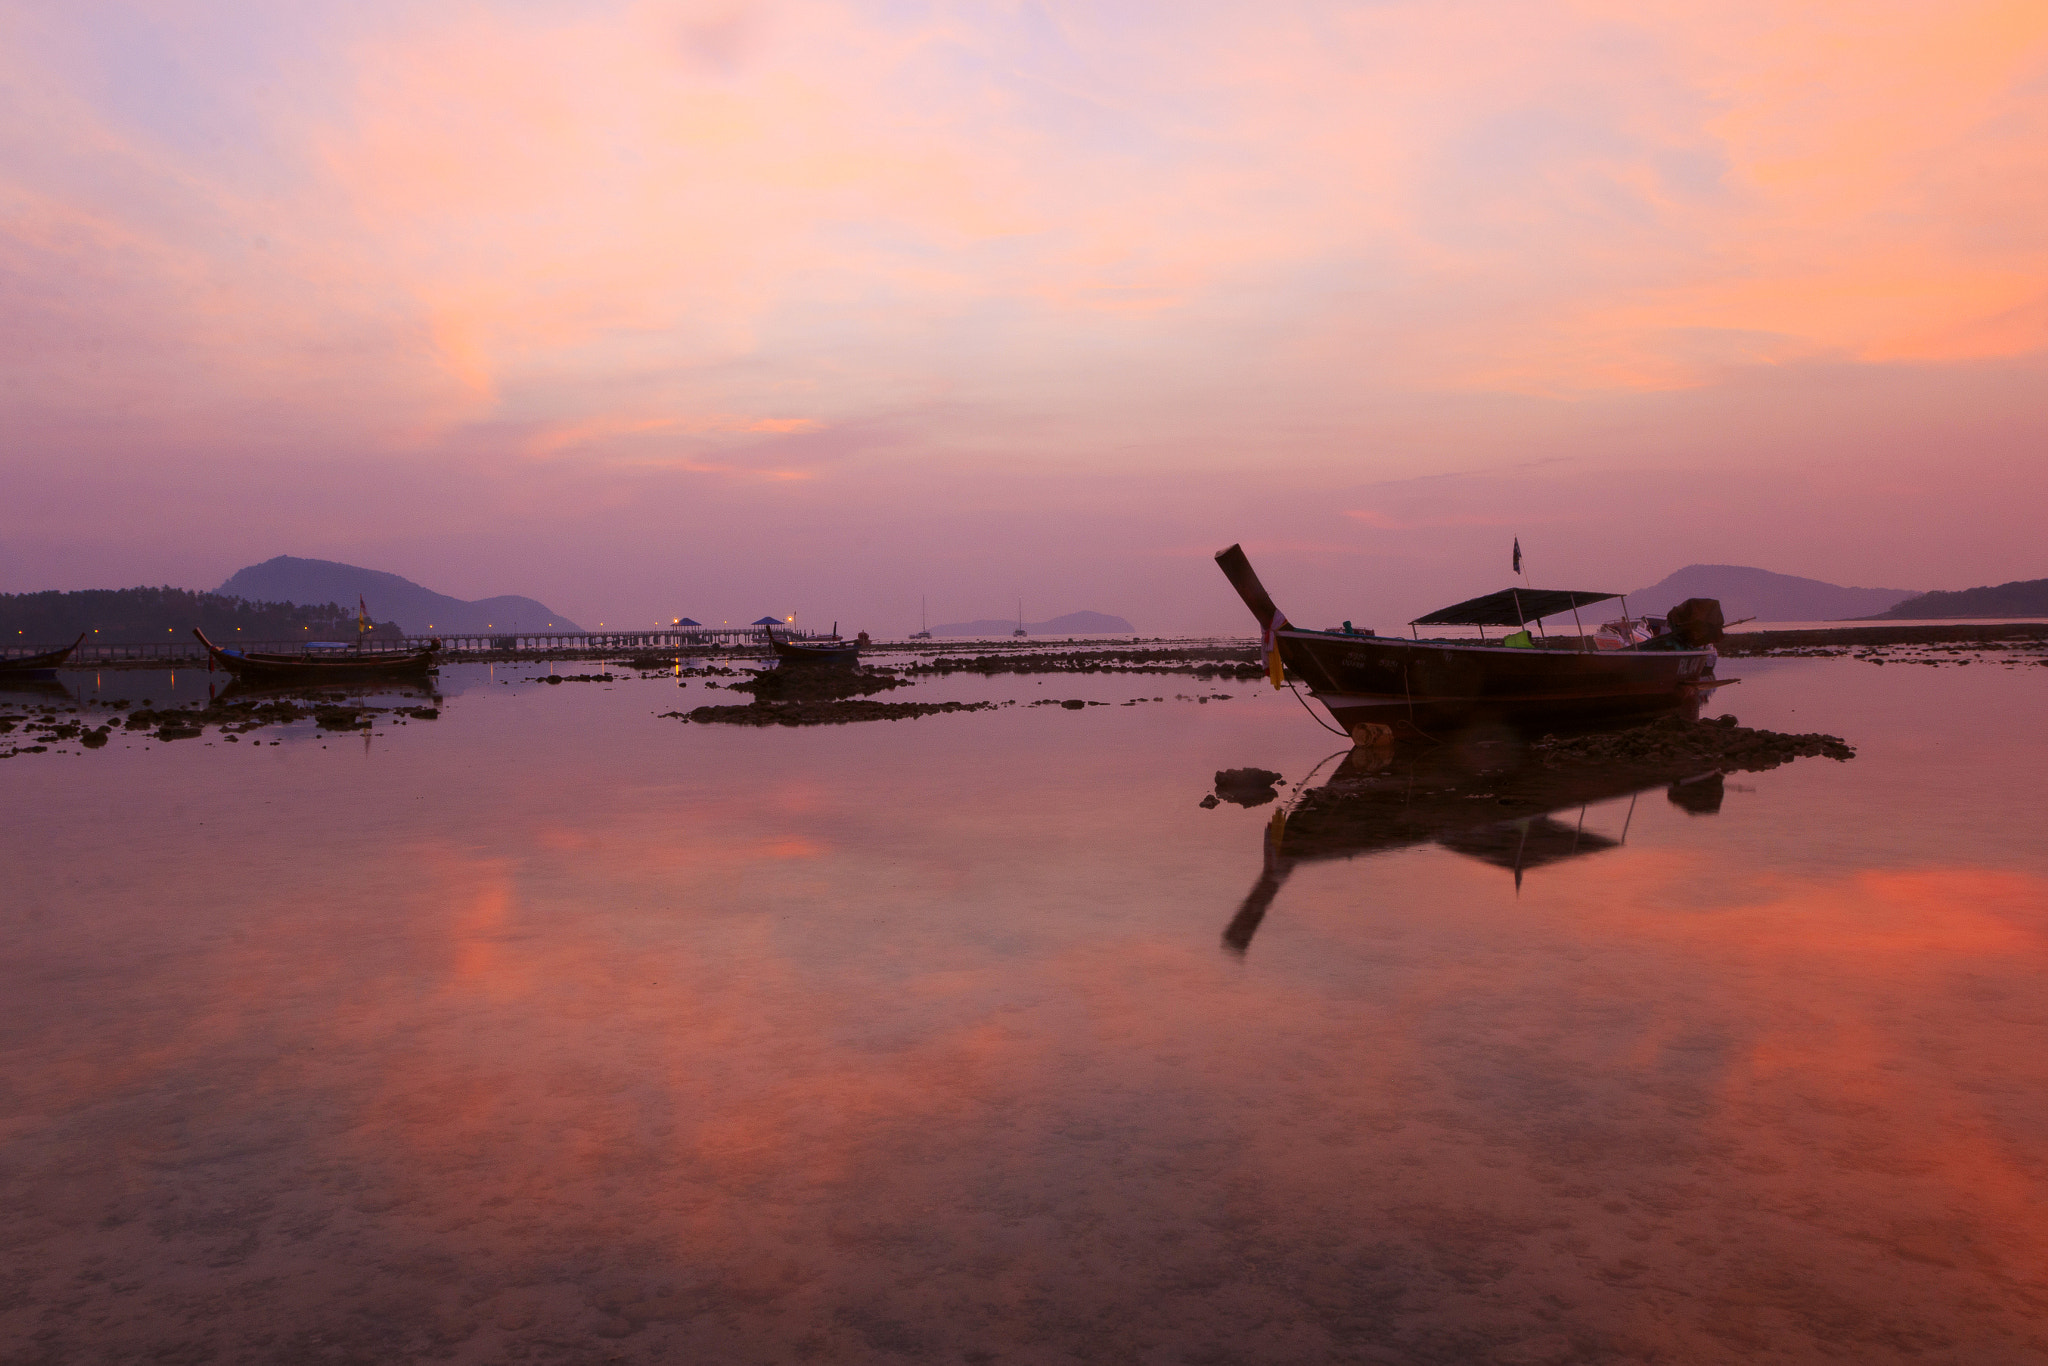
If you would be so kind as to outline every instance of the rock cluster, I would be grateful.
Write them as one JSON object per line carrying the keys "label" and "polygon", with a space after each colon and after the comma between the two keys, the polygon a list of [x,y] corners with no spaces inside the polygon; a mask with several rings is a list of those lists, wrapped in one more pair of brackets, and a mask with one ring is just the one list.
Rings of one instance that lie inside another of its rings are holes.
{"label": "rock cluster", "polygon": [[718,723],[757,726],[793,726],[849,723],[862,721],[907,719],[942,713],[993,710],[999,705],[991,702],[891,703],[858,699],[820,701],[759,701],[746,705],[704,706],[685,712],[662,713],[666,717],[699,723]]}
{"label": "rock cluster", "polygon": [[1826,757],[1841,761],[1854,757],[1855,750],[1839,737],[1817,733],[1789,734],[1740,726],[1733,715],[1725,715],[1710,721],[1669,717],[1631,729],[1567,737],[1547,736],[1530,747],[1532,756],[1549,768],[1583,765],[1609,765],[1690,763],[1732,771],[1762,771],[1801,757]]}
{"label": "rock cluster", "polygon": [[1249,807],[1272,802],[1278,796],[1273,786],[1282,780],[1282,773],[1255,767],[1217,770],[1214,781],[1215,791],[1213,796],[1202,801],[1203,807],[1212,807],[1218,804],[1218,799]]}
{"label": "rock cluster", "polygon": [[791,701],[808,702],[831,701],[869,695],[907,685],[905,680],[877,670],[799,665],[763,670],[728,685],[732,690],[751,692],[759,701]]}

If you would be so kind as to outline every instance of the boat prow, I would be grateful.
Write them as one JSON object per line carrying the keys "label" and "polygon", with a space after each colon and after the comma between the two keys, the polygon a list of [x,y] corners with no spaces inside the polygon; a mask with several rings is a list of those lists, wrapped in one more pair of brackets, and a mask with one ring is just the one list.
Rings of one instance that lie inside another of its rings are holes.
{"label": "boat prow", "polygon": [[[1274,685],[1297,680],[1327,709],[1340,730],[1355,740],[1384,734],[1442,740],[1478,727],[1525,733],[1603,723],[1681,709],[1715,684],[1713,645],[1665,635],[1631,649],[1593,650],[1583,635],[1516,648],[1539,617],[1608,599],[1613,594],[1509,589],[1416,620],[1524,628],[1517,640],[1401,639],[1358,630],[1314,631],[1292,625],[1265,590],[1240,546],[1233,545],[1215,556],[1221,569],[1260,625]],[[1718,604],[1697,611],[1702,631],[1719,624]]]}
{"label": "boat prow", "polygon": [[18,678],[28,675],[46,675],[63,664],[85,639],[83,630],[71,644],[55,650],[34,655],[0,660],[0,676]]}

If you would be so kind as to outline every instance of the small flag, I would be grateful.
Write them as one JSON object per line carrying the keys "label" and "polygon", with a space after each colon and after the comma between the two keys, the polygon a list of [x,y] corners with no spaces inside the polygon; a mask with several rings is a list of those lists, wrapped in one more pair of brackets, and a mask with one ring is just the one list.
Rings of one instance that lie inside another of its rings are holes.
{"label": "small flag", "polygon": [[1287,625],[1284,618],[1276,616],[1272,623],[1266,628],[1264,643],[1269,677],[1272,685],[1276,690],[1284,685],[1284,672],[1277,639],[1278,632]]}
{"label": "small flag", "polygon": [[1513,572],[1517,574],[1521,573],[1522,563],[1522,556],[1519,545],[1518,537],[1514,539],[1513,554]]}
{"label": "small flag", "polygon": [[365,599],[359,594],[359,616],[358,620],[359,634],[367,633],[370,628]]}

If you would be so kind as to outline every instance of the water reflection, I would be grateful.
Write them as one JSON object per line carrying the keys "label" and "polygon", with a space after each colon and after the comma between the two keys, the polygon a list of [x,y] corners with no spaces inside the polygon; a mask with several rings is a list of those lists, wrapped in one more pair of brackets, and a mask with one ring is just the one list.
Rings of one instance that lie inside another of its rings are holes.
{"label": "water reflection", "polygon": [[254,683],[238,680],[208,686],[208,701],[216,706],[231,707],[238,703],[258,704],[275,701],[302,701],[316,706],[325,703],[386,701],[423,702],[438,706],[444,698],[430,677],[414,682],[397,682],[385,680],[322,684]]}
{"label": "water reflection", "polygon": [[[1512,872],[1518,892],[1528,871],[1621,847],[1634,814],[1634,797],[1658,787],[1666,788],[1669,801],[1692,815],[1717,814],[1726,794],[1724,775],[1718,770],[1700,772],[1681,767],[1551,768],[1534,759],[1520,746],[1494,745],[1396,752],[1362,747],[1349,751],[1331,776],[1276,813],[1262,834],[1262,872],[1221,937],[1226,950],[1243,955],[1277,895],[1298,864],[1382,853],[1429,843]],[[1611,836],[1586,827],[1588,808],[1624,797],[1632,798],[1619,833]]]}
{"label": "water reflection", "polygon": [[37,679],[16,678],[0,680],[0,701],[25,705],[41,702],[53,705],[73,703],[77,700],[72,691],[59,681]]}
{"label": "water reflection", "polygon": [[[1252,851],[1214,835],[1272,814],[1196,809],[1191,780],[1250,761],[1306,772],[1294,701],[987,713],[946,722],[765,733],[661,722],[675,679],[550,687],[465,665],[443,684],[451,709],[364,762],[334,735],[223,762],[234,746],[118,746],[97,761],[0,763],[9,887],[0,900],[1,1361],[1206,1362],[2028,1361],[2048,1294],[2048,998],[2048,861],[2034,827],[2048,734],[2036,672],[1923,674],[1809,660],[1781,688],[1777,729],[1822,725],[1874,743],[1851,765],[1800,762],[1745,787],[1690,773],[1664,796],[1643,771],[1591,789],[1527,786],[1502,764],[1354,764],[1341,777],[1410,813],[1379,833],[1317,773],[1276,848],[1286,861],[1409,848],[1370,867],[1308,869],[1247,961],[1210,949]],[[108,674],[113,698],[205,700],[185,689]]]}

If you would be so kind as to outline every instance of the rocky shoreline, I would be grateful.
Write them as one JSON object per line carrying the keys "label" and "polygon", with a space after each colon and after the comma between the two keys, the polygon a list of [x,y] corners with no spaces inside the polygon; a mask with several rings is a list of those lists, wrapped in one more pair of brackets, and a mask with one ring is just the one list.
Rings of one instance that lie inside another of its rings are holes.
{"label": "rocky shoreline", "polygon": [[1727,635],[1716,648],[1723,657],[1752,657],[1779,654],[1844,653],[1859,647],[1947,645],[1981,649],[2012,649],[2048,645],[2048,622],[1991,624],[1889,626],[1872,624],[1784,631],[1737,632]]}

